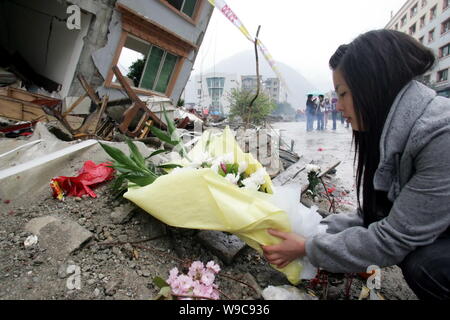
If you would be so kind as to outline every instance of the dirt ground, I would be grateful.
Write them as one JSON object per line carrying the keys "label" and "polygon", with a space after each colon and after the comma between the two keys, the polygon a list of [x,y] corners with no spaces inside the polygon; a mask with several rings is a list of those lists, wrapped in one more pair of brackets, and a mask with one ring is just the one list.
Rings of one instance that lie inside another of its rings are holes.
{"label": "dirt ground", "polygon": [[[218,281],[222,299],[261,299],[261,290],[268,286],[290,285],[284,275],[271,268],[255,250],[247,246],[238,253],[231,264],[227,265],[204,246],[197,238],[198,230],[179,229],[165,226],[141,210],[135,210],[130,220],[121,224],[115,224],[111,218],[111,212],[128,201],[124,199],[113,199],[107,183],[96,189],[97,198],[68,198],[63,202],[52,198],[50,190],[32,203],[0,200],[0,300],[15,299],[98,299],[102,300],[151,299],[157,295],[158,290],[153,283],[153,278],[157,276],[167,279],[170,269],[177,267],[181,270],[195,260],[206,262],[213,260],[222,268]],[[348,150],[352,135],[348,130],[339,126],[337,132],[311,133],[307,136],[302,123],[274,124],[287,130],[282,137],[296,139],[295,151],[306,159],[321,162],[327,151],[333,151],[333,156],[343,161],[336,174],[327,176],[324,180],[331,186],[335,186],[341,200],[338,210],[350,210],[354,204],[352,178],[348,163],[352,158]],[[25,231],[24,226],[32,219],[49,215],[77,222],[93,234],[92,239],[66,258],[56,258],[38,244],[26,248],[23,243],[31,233]],[[320,299],[338,300],[358,298],[365,281],[359,277],[354,278],[347,298],[346,293],[347,279],[342,275],[329,275],[329,285],[327,291],[319,285],[312,287],[312,282],[304,281],[297,287],[312,293]],[[382,269],[381,294],[387,300],[407,300],[416,298],[404,281],[400,269],[396,267]],[[68,285],[71,275],[66,271],[69,265],[80,267],[80,289],[71,289]],[[326,209],[328,200],[321,198],[317,203],[321,208]],[[316,152],[319,147],[325,151]]]}

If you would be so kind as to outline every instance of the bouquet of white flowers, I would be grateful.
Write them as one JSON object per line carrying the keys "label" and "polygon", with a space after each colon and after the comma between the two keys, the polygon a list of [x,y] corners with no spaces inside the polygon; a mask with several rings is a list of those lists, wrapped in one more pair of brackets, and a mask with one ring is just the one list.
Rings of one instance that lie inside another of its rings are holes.
{"label": "bouquet of white flowers", "polygon": [[[286,211],[277,206],[277,202],[281,203],[279,198],[275,201],[271,179],[264,168],[252,155],[241,150],[230,130],[226,128],[220,135],[212,135],[207,130],[189,153],[183,152],[184,157],[176,164],[159,166],[168,172],[158,176],[152,173],[149,178],[150,184],[129,183],[125,197],[161,221],[171,226],[185,228],[223,231],[235,234],[260,253],[262,253],[261,245],[273,245],[279,243],[280,239],[270,235],[266,230],[270,228],[286,232],[291,232],[292,219]],[[285,274],[291,283],[296,284],[301,280],[302,264],[296,261],[279,270]],[[123,171],[123,174],[131,174],[133,178],[139,174]],[[299,205],[299,198],[290,200]],[[110,150],[104,149],[112,156],[114,155]],[[135,160],[144,158],[134,155]]]}

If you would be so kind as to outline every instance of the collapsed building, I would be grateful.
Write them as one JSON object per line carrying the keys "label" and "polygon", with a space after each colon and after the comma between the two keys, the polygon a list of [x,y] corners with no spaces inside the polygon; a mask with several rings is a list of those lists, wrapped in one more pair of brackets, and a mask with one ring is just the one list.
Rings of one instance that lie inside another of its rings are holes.
{"label": "collapsed building", "polygon": [[[28,121],[64,115],[66,120],[74,126],[77,119],[68,119],[67,110],[71,114],[90,114],[104,102],[109,106],[115,101],[135,99],[148,105],[156,101],[176,105],[188,80],[214,8],[207,0],[42,0],[38,1],[16,0],[0,0],[0,86],[5,87],[0,94],[0,117],[21,121]],[[115,120],[120,121],[126,109],[121,108]],[[114,71],[114,66],[123,76],[123,80]],[[85,117],[79,120],[77,126],[86,121]]]}

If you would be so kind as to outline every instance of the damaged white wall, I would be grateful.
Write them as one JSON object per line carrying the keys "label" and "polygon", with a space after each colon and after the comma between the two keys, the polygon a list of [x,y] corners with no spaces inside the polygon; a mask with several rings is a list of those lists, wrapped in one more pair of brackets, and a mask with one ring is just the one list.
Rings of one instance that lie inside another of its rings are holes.
{"label": "damaged white wall", "polygon": [[0,34],[0,43],[11,53],[17,50],[36,72],[62,85],[59,95],[64,98],[69,91],[83,46],[83,40],[88,30],[92,15],[81,11],[81,29],[69,30],[65,21],[61,21],[69,16],[66,11],[67,7],[66,1],[48,0],[31,1],[25,0],[4,0],[1,5],[3,30]]}
{"label": "damaged white wall", "polygon": [[[158,0],[118,0],[118,3],[123,4],[147,19],[156,23],[176,34],[181,38],[189,42],[200,46],[214,8],[206,1],[202,7],[197,26],[191,23],[182,18]],[[120,38],[120,33],[122,32],[121,15],[116,11],[113,16],[109,25],[109,30],[108,41],[105,47],[93,53],[92,55],[95,64],[102,76],[106,78],[109,71],[112,65],[113,60]],[[182,67],[181,71],[171,95],[169,98],[176,103],[180,97],[183,90],[188,80],[194,64],[197,52],[193,50]],[[122,98],[125,96],[118,90],[103,87],[99,89],[100,95],[107,94],[111,100]]]}

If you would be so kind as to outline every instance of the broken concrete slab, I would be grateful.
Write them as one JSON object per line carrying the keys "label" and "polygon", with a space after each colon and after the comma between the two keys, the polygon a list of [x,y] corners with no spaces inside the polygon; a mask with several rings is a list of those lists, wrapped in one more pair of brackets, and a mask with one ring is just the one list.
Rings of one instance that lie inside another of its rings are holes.
{"label": "broken concrete slab", "polygon": [[136,206],[131,203],[127,203],[115,208],[111,214],[110,216],[113,223],[116,224],[123,224],[127,222],[131,219],[135,212]]}
{"label": "broken concrete slab", "polygon": [[64,220],[50,216],[41,217],[33,219],[26,224],[25,230],[38,236],[40,247],[45,249],[49,255],[59,260],[63,260],[73,252],[81,247],[82,244],[92,238],[93,234],[75,222],[70,220]]}
{"label": "broken concrete slab", "polygon": [[142,209],[138,209],[136,218],[141,226],[141,231],[144,236],[149,238],[153,238],[165,235],[167,233],[166,228],[166,224],[165,224],[152,216],[143,210]]}
{"label": "broken concrete slab", "polygon": [[293,286],[287,285],[281,286],[269,286],[262,291],[262,295],[265,300],[318,300],[317,297],[310,294],[305,291]]}
{"label": "broken concrete slab", "polygon": [[226,264],[229,265],[231,264],[234,258],[239,252],[242,249],[246,246],[245,242],[244,242],[234,235],[229,235],[225,233],[217,231],[200,231],[197,236],[201,243],[214,253],[218,257]]}

